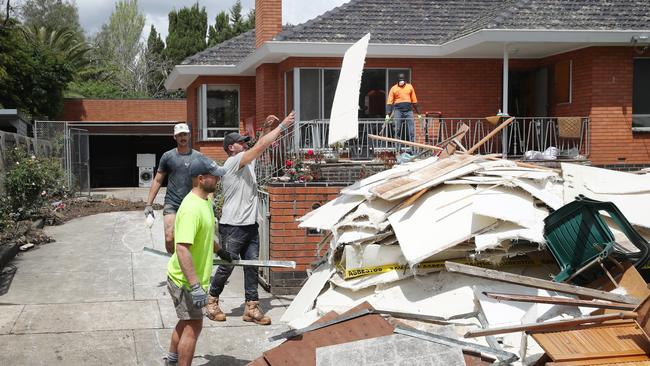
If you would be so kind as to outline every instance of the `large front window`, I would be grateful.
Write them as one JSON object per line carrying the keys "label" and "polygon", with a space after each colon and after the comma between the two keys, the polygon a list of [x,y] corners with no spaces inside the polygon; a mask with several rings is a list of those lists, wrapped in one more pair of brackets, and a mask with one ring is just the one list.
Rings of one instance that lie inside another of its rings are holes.
{"label": "large front window", "polygon": [[[340,69],[324,68],[298,68],[286,72],[285,77],[286,97],[294,100],[285,100],[285,108],[290,105],[295,106],[299,120],[306,121],[310,120],[329,119],[340,72]],[[403,72],[410,81],[410,69],[363,69],[359,98],[359,118],[380,118],[384,117],[387,91],[397,82],[398,75]],[[289,112],[288,107],[285,113]]]}
{"label": "large front window", "polygon": [[204,85],[197,87],[197,116],[199,132],[199,137],[201,140],[222,139],[227,133],[239,131],[239,117],[240,113],[239,108],[239,87],[235,85]]}
{"label": "large front window", "polygon": [[650,58],[635,58],[633,66],[633,83],[632,118],[632,125],[634,130],[650,131]]}

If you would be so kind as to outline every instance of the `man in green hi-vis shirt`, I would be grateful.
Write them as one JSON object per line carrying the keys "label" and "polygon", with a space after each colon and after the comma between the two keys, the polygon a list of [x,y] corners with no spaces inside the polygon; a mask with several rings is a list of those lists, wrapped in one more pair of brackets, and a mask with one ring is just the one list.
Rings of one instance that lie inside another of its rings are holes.
{"label": "man in green hi-vis shirt", "polygon": [[203,314],[202,310],[208,299],[207,292],[213,265],[213,252],[217,252],[222,259],[229,260],[230,256],[218,247],[214,240],[215,219],[211,200],[207,196],[214,192],[221,176],[225,175],[225,170],[206,157],[202,156],[191,161],[189,170],[192,181],[192,189],[184,198],[177,212],[175,223],[175,251],[168,263],[167,280],[167,287],[174,304],[179,320],[172,334],[169,352],[166,358],[166,365],[191,365],[196,343],[202,329]]}

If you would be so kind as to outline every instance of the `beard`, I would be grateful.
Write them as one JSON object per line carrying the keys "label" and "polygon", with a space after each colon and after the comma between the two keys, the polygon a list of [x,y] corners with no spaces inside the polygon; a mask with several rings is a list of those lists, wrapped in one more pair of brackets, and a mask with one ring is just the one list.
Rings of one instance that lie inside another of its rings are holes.
{"label": "beard", "polygon": [[216,187],[217,187],[218,182],[217,180],[214,184],[207,182],[199,183],[200,188],[205,192],[210,193],[212,193],[216,191]]}

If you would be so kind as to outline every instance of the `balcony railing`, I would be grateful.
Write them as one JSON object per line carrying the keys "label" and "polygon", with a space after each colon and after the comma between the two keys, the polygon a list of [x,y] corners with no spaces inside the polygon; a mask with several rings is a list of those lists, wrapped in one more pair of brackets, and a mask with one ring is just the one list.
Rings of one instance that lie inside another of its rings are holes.
{"label": "balcony railing", "polygon": [[[287,160],[298,161],[314,159],[329,161],[337,157],[352,160],[368,160],[386,159],[387,154],[397,157],[404,152],[414,155],[430,154],[431,150],[410,147],[397,143],[376,140],[368,137],[372,135],[408,140],[406,126],[404,122],[400,131],[394,131],[393,119],[387,125],[383,120],[370,119],[359,121],[359,138],[346,141],[341,146],[331,147],[328,140],[329,120],[297,121],[289,134],[285,134],[257,160],[257,175],[261,183],[284,174]],[[542,152],[552,147],[557,148],[558,158],[585,159],[590,154],[589,127],[589,117],[523,117],[515,119],[512,124],[486,142],[477,152],[483,154],[501,154],[509,158],[523,158],[527,151]],[[482,118],[428,118],[415,122],[415,142],[430,145],[435,145],[447,139],[455,133],[462,124],[466,124],[470,129],[461,140],[461,144],[468,149],[486,136],[495,126]]]}

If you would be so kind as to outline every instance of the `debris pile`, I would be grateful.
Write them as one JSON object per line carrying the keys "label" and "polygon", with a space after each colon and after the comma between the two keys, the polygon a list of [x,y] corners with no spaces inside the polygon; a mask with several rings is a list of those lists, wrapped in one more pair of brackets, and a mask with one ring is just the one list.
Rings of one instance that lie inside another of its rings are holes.
{"label": "debris pile", "polygon": [[[636,175],[562,162],[560,170],[482,155],[454,154],[444,158],[433,157],[397,166],[362,180],[343,190],[337,198],[300,219],[300,227],[318,229],[329,233],[321,245],[329,245],[328,251],[281,319],[295,329],[307,327],[328,313],[345,313],[367,301],[376,312],[396,318],[414,320],[418,329],[433,322],[448,327],[450,340],[466,335],[472,344],[492,350],[491,356],[504,362],[508,357],[498,352],[515,353],[521,364],[532,364],[546,357],[554,361],[567,359],[553,354],[547,346],[549,335],[527,325],[551,324],[543,329],[566,331],[566,321],[572,321],[570,329],[578,329],[582,323],[607,325],[612,318],[636,321],[636,313],[630,313],[650,292],[635,267],[641,267],[650,255],[650,247],[643,237],[650,237],[650,217],[644,212],[650,202],[650,175]],[[570,225],[562,229],[571,244],[548,242],[547,219],[580,196],[585,196],[585,207],[595,206],[596,215],[601,207],[597,201],[613,202],[623,215],[608,212],[599,219],[586,220],[586,214],[580,210],[572,218],[554,219],[556,223]],[[589,287],[549,281],[549,275],[566,274],[569,281]],[[337,354],[331,346],[315,352],[325,360]],[[375,343],[365,341],[354,346],[364,350]],[[483,334],[482,330],[504,327],[505,331]],[[386,345],[401,341],[397,338],[385,338]],[[603,311],[611,316],[596,319]]]}

